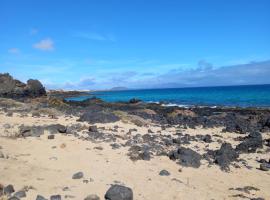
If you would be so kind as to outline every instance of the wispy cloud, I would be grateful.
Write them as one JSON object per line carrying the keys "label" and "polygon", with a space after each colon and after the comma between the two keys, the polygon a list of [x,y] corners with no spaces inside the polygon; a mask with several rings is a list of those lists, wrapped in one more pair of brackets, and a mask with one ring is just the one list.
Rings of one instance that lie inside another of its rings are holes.
{"label": "wispy cloud", "polygon": [[29,32],[30,35],[35,35],[39,32],[38,29],[34,28],[31,28]]}
{"label": "wispy cloud", "polygon": [[115,42],[116,40],[115,36],[111,34],[102,34],[95,32],[91,32],[80,31],[73,33],[73,36],[76,37],[90,40],[103,41],[108,41]]}
{"label": "wispy cloud", "polygon": [[34,44],[33,47],[40,50],[45,51],[50,51],[54,50],[54,41],[52,39],[48,38],[47,38],[45,39],[44,39],[40,41],[39,42]]}
{"label": "wispy cloud", "polygon": [[9,50],[8,48],[8,53],[15,54],[21,53],[19,52],[21,51],[17,48],[10,48]]}

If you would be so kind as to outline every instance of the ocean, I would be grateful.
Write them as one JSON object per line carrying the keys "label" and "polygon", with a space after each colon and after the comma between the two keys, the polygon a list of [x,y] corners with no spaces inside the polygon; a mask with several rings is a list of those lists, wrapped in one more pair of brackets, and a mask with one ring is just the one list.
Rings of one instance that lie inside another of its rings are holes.
{"label": "ocean", "polygon": [[270,85],[251,85],[247,86],[228,86],[208,87],[186,88],[155,89],[126,90],[122,91],[100,91],[92,92],[84,96],[67,98],[67,100],[72,100],[81,101],[94,96],[100,98],[105,101],[109,102],[128,101],[133,98],[137,98],[145,102],[152,102],[161,103],[167,106],[180,106],[184,107],[197,106],[217,106],[240,107],[270,107]]}

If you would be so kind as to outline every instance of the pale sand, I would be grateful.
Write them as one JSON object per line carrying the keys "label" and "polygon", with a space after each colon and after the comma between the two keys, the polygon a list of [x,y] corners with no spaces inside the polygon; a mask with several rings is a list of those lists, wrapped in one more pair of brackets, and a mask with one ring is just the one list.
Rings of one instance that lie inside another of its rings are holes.
{"label": "pale sand", "polygon": [[[97,194],[102,200],[108,188],[116,181],[124,184],[132,189],[134,194],[134,199],[145,199],[150,200],[157,199],[161,200],[180,199],[201,199],[241,199],[237,197],[231,195],[242,194],[248,197],[262,197],[266,199],[270,199],[270,172],[264,172],[257,169],[258,165],[255,158],[270,158],[269,153],[240,155],[248,160],[248,164],[254,168],[248,169],[242,166],[239,168],[232,167],[229,173],[221,171],[217,166],[208,167],[205,161],[198,169],[182,167],[165,156],[155,157],[148,161],[131,161],[127,155],[128,147],[123,147],[114,151],[108,143],[94,143],[66,135],[57,134],[53,140],[47,140],[47,132],[39,138],[30,137],[25,139],[21,138],[13,139],[4,136],[10,136],[18,132],[17,126],[22,124],[27,125],[38,125],[59,123],[65,125],[69,125],[76,122],[76,117],[70,118],[59,117],[59,119],[50,119],[46,117],[35,118],[31,117],[21,117],[17,115],[10,117],[0,114],[0,141],[1,151],[10,158],[6,159],[0,159],[0,183],[5,184],[13,184],[16,191],[26,186],[32,186],[35,188],[28,191],[26,199],[35,200],[37,194],[43,195],[47,198],[54,194],[69,195],[75,196],[73,199],[83,200],[88,194]],[[240,135],[229,133],[221,134],[221,129],[198,129],[193,130],[191,129],[184,131],[190,135],[199,134],[218,134],[223,136],[223,138],[217,138],[231,143],[234,145],[238,144],[231,139]],[[147,133],[148,128],[119,122],[111,124],[97,124],[107,128],[112,128],[116,125],[120,126],[118,134],[124,136],[127,131],[131,128],[138,128],[138,133],[143,134]],[[252,186],[258,188],[258,192],[253,190],[248,194],[233,190],[228,190],[231,188],[243,187],[245,186]],[[83,183],[83,179],[73,180],[72,175],[81,170],[84,174],[84,179],[93,180],[88,183]],[[201,153],[204,152],[205,144],[199,143],[192,143],[189,147],[198,146],[198,150],[193,149]],[[159,172],[164,169],[168,170],[172,174],[169,176],[160,176]],[[214,142],[208,145],[214,150],[220,147],[220,143]],[[5,123],[15,126],[6,132],[2,128]],[[175,127],[162,132],[162,133],[171,134],[175,133]],[[160,127],[150,126],[151,130],[156,131],[161,130]],[[93,148],[98,146],[104,147],[102,151]],[[69,187],[70,191],[63,191],[63,187]],[[269,133],[264,136],[270,137]]]}

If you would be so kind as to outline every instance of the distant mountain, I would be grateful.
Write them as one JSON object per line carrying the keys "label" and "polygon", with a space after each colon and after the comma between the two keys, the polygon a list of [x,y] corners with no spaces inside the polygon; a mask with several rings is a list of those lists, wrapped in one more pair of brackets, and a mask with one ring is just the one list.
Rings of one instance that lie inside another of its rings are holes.
{"label": "distant mountain", "polygon": [[124,87],[114,87],[109,90],[113,91],[117,91],[128,90],[128,88]]}

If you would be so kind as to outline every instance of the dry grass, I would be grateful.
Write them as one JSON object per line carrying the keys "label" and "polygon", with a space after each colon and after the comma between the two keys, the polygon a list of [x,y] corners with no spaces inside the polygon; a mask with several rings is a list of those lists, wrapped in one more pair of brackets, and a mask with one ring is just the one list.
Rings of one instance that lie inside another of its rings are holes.
{"label": "dry grass", "polygon": [[11,108],[15,108],[24,107],[25,105],[25,104],[11,99],[5,98],[0,98],[0,107]]}
{"label": "dry grass", "polygon": [[131,115],[123,111],[114,111],[113,113],[119,117],[120,117],[121,121],[125,123],[132,123],[138,126],[145,126],[150,123],[149,121],[144,119],[141,117],[135,115]]}

